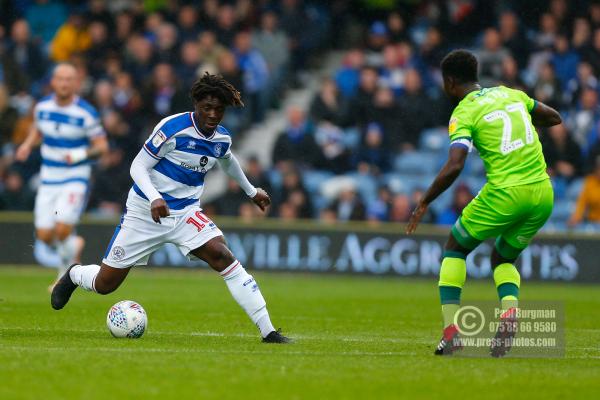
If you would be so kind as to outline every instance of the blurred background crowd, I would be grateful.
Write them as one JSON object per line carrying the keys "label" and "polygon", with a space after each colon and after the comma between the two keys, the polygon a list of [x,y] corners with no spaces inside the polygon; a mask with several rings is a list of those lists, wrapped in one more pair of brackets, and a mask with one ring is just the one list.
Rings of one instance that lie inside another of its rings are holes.
{"label": "blurred background crowd", "polygon": [[[478,53],[482,86],[506,85],[526,91],[529,95],[560,110],[564,124],[539,132],[555,191],[556,205],[547,230],[597,230],[600,223],[600,42],[600,2],[589,0],[478,0],[380,1],[236,0],[226,1],[143,0],[89,1],[16,0],[0,2],[0,210],[32,210],[40,155],[24,163],[13,163],[14,149],[24,138],[32,122],[31,110],[37,99],[47,94],[52,64],[71,60],[80,74],[80,94],[97,107],[111,143],[111,151],[96,164],[88,210],[102,216],[120,214],[130,185],[129,164],[154,125],[165,116],[191,109],[187,89],[203,71],[218,72],[242,91],[246,108],[229,110],[223,123],[238,141],[249,128],[262,125],[269,110],[286,114],[287,126],[275,139],[269,164],[250,156],[245,165],[250,180],[270,192],[275,203],[267,216],[285,219],[318,218],[325,222],[354,220],[407,222],[412,208],[446,159],[448,140],[446,128],[452,107],[442,94],[439,62],[448,51],[462,46]],[[433,204],[424,222],[450,225],[485,182],[484,166],[474,151],[458,183]],[[256,211],[232,181],[224,194],[204,206],[214,214],[259,218]],[[282,107],[282,99],[304,84],[307,76],[320,79],[309,106]],[[333,68],[325,68],[325,60],[339,60]]]}

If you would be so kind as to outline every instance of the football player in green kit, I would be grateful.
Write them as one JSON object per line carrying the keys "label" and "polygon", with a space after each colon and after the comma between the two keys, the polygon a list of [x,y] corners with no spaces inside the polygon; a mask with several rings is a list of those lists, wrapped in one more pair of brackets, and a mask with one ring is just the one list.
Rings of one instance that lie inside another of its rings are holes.
{"label": "football player in green kit", "polygon": [[514,265],[515,261],[550,216],[553,206],[553,192],[540,142],[534,126],[548,127],[561,123],[561,117],[556,110],[530,98],[524,92],[501,86],[482,89],[477,76],[478,62],[473,54],[465,50],[455,50],[448,54],[441,63],[445,92],[456,104],[449,123],[450,147],[448,159],[412,214],[407,227],[407,234],[414,232],[427,207],[456,180],[463,168],[469,151],[474,145],[483,160],[488,181],[480,192],[463,211],[453,227],[445,247],[439,277],[439,288],[444,324],[443,336],[435,351],[436,355],[447,355],[461,348],[454,316],[459,307],[461,291],[466,279],[466,256],[483,241],[489,238],[497,239],[491,257],[494,278],[503,311],[498,331],[490,350],[493,357],[506,355],[513,338],[521,277]]}

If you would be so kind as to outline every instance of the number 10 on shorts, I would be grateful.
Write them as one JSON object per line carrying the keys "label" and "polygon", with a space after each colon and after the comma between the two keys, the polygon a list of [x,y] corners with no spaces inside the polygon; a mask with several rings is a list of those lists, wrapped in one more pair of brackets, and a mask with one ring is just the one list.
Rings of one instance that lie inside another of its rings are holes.
{"label": "number 10 on shorts", "polygon": [[198,232],[203,231],[201,230],[205,228],[206,224],[210,224],[213,222],[205,216],[201,211],[197,211],[196,210],[195,215],[196,218],[192,217],[188,217],[186,221],[187,224],[191,224],[195,226],[198,230]]}

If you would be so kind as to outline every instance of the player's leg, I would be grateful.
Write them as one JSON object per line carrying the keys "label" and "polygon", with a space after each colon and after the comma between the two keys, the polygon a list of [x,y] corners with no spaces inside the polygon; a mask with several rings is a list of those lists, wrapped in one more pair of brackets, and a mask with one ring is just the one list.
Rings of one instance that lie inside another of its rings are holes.
{"label": "player's leg", "polygon": [[537,183],[505,189],[511,200],[504,203],[514,210],[516,221],[497,238],[491,257],[493,276],[501,306],[504,311],[500,319],[500,326],[495,339],[491,347],[492,356],[499,357],[505,355],[511,346],[510,342],[516,333],[517,324],[516,317],[516,310],[518,306],[520,286],[520,275],[515,265],[516,260],[551,215],[553,204],[553,192],[549,180]]}
{"label": "player's leg", "polygon": [[122,217],[121,222],[116,228],[106,251],[101,265],[94,264],[86,265],[73,264],[59,280],[52,291],[51,300],[52,307],[58,310],[63,308],[69,300],[74,290],[78,287],[101,294],[108,294],[117,289],[127,276],[132,266],[146,263],[150,254],[163,244],[165,235],[174,225],[173,218],[168,218],[162,221],[162,224],[156,224],[147,216],[142,213],[135,214],[128,212]]}
{"label": "player's leg", "polygon": [[62,261],[64,273],[69,265],[78,262],[85,243],[83,238],[74,234],[74,228],[79,220],[85,204],[87,189],[87,185],[80,182],[73,182],[65,185],[60,185],[60,192],[57,197],[55,205],[56,223],[54,231],[57,251]]}
{"label": "player's leg", "polygon": [[229,249],[221,232],[211,220],[199,210],[193,210],[181,219],[181,224],[176,229],[176,242],[183,253],[190,253],[194,256],[207,262],[211,268],[220,273],[224,280],[232,296],[258,328],[265,342],[284,343],[290,341],[273,328],[266,305],[266,302],[254,278],[246,271],[242,265],[233,255]]}
{"label": "player's leg", "polygon": [[464,240],[458,241],[456,236],[458,236],[454,227],[445,245],[442,263],[440,269],[438,286],[442,312],[443,322],[443,334],[435,352],[436,355],[447,355],[461,348],[458,339],[458,329],[454,322],[454,317],[460,306],[462,289],[466,280],[466,257],[480,242],[471,237],[468,243]]}

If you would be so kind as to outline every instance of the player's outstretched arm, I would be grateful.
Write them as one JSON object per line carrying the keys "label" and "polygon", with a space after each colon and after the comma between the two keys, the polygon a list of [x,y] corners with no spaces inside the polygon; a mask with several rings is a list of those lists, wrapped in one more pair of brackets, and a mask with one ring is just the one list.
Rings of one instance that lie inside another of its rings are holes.
{"label": "player's outstretched arm", "polygon": [[533,126],[545,127],[549,127],[560,124],[562,121],[561,117],[558,111],[551,107],[543,103],[536,100],[535,106],[531,112]]}
{"label": "player's outstretched arm", "polygon": [[429,205],[441,194],[450,187],[460,174],[463,169],[468,153],[468,148],[462,145],[452,145],[449,151],[449,158],[436,177],[434,181],[428,189],[411,215],[406,230],[407,235],[413,233],[416,229],[422,217],[425,213]]}
{"label": "player's outstretched arm", "polygon": [[149,200],[151,204],[151,214],[153,219],[156,223],[160,223],[160,219],[169,216],[170,212],[167,204],[155,187],[152,184],[150,176],[150,170],[157,164],[159,160],[150,156],[143,148],[133,161],[130,170],[131,176],[135,183]]}
{"label": "player's outstretched arm", "polygon": [[271,202],[270,198],[266,192],[262,189],[254,187],[249,181],[243,171],[236,157],[232,153],[227,157],[219,158],[219,162],[224,171],[239,184],[242,189],[263,212],[267,209]]}

